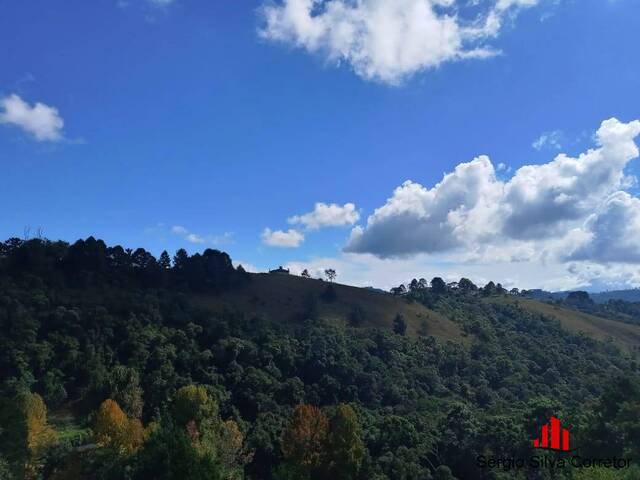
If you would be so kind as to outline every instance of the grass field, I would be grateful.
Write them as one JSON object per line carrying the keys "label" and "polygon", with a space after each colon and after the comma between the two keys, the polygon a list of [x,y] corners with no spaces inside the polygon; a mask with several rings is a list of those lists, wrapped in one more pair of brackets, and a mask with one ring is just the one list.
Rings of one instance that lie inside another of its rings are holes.
{"label": "grass field", "polygon": [[[335,283],[331,284],[337,294],[334,302],[325,302],[319,299],[330,283],[318,280],[289,275],[265,274],[251,274],[251,281],[237,290],[232,291],[220,296],[197,296],[194,301],[199,305],[218,312],[227,311],[242,312],[246,315],[281,321],[294,322],[304,318],[310,295],[318,299],[318,317],[331,322],[340,323],[348,322],[352,311],[358,306],[363,312],[363,327],[378,327],[391,329],[396,315],[401,314],[408,324],[407,335],[415,335],[420,332],[447,340],[461,341],[463,338],[458,325],[440,314],[428,309],[420,304],[382,292]],[[426,327],[426,332],[422,332],[423,323]]]}
{"label": "grass field", "polygon": [[48,420],[55,428],[59,441],[67,441],[75,443],[83,443],[90,436],[91,430],[84,426],[77,423],[77,419],[71,410],[64,409],[60,409],[49,413]]}
{"label": "grass field", "polygon": [[564,328],[576,332],[582,332],[592,338],[603,341],[612,340],[631,350],[640,349],[640,326],[629,324],[592,315],[574,310],[553,305],[541,301],[510,297],[506,297],[494,297],[488,300],[492,302],[519,304],[519,306],[528,310],[539,313],[558,320]]}

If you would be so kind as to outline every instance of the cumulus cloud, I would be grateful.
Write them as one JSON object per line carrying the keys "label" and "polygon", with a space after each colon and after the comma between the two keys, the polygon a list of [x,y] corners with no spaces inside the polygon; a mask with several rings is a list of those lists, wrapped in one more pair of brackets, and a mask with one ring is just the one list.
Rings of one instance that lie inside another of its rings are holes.
{"label": "cumulus cloud", "polygon": [[273,231],[266,227],[261,234],[261,239],[263,244],[274,247],[289,248],[297,248],[304,242],[304,235],[293,228],[287,231],[279,230]]}
{"label": "cumulus cloud", "polygon": [[278,0],[263,6],[263,26],[259,33],[263,38],[296,46],[312,53],[319,53],[332,63],[347,62],[358,75],[366,79],[395,84],[419,71],[436,68],[444,63],[472,58],[486,58],[498,53],[489,43],[499,34],[505,17],[513,15],[521,9],[536,5],[539,0],[501,0],[479,3],[460,0]]}
{"label": "cumulus cloud", "polygon": [[315,204],[314,210],[306,214],[293,216],[288,219],[288,223],[295,225],[301,225],[310,230],[316,230],[325,227],[352,225],[356,223],[360,217],[353,203],[346,203],[342,206],[334,203],[328,204],[319,202]]}
{"label": "cumulus cloud", "polygon": [[626,192],[618,191],[611,195],[597,211],[589,216],[581,232],[582,242],[578,242],[578,247],[567,257],[572,260],[582,260],[603,262],[640,263],[640,199],[633,197]]}
{"label": "cumulus cloud", "polygon": [[14,125],[34,136],[37,141],[49,141],[54,142],[63,140],[63,132],[64,122],[56,108],[38,102],[31,106],[15,93],[0,99],[0,124]]}
{"label": "cumulus cloud", "polygon": [[[490,252],[490,247],[503,248],[517,256],[544,248],[550,251],[557,246],[538,243],[543,241],[562,239],[571,234],[582,239],[588,238],[599,239],[597,232],[612,227],[620,228],[623,224],[612,219],[612,215],[625,216],[628,225],[639,205],[636,199],[616,193],[626,186],[625,167],[639,152],[634,140],[640,133],[640,120],[626,123],[611,119],[602,123],[596,134],[598,146],[574,158],[562,153],[546,164],[522,166],[508,181],[499,180],[490,159],[484,155],[459,165],[431,189],[409,180],[397,188],[389,199],[368,218],[365,227],[358,226],[353,229],[344,251],[354,253],[370,253],[382,258],[449,251],[463,247],[468,251],[478,251],[485,247],[485,254]],[[609,259],[635,259],[628,254],[635,244],[623,244]],[[587,217],[600,208],[601,213],[586,223]],[[603,243],[594,248],[605,248]],[[624,215],[619,210],[626,209]]]}

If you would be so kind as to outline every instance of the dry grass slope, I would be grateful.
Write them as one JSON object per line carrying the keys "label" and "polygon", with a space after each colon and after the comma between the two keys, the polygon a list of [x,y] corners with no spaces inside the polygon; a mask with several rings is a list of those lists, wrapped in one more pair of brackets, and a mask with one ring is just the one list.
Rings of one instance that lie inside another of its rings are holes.
{"label": "dry grass slope", "polygon": [[278,321],[295,322],[303,318],[308,310],[308,298],[312,296],[318,299],[318,317],[334,323],[347,323],[352,311],[358,306],[363,313],[363,327],[378,327],[392,329],[393,321],[398,313],[404,316],[408,326],[407,333],[416,336],[425,322],[427,334],[446,340],[462,341],[462,332],[456,324],[442,315],[414,302],[410,303],[404,299],[374,290],[332,283],[337,298],[332,302],[323,302],[320,297],[330,283],[318,280],[289,275],[263,274],[251,274],[251,281],[238,290],[227,292],[219,296],[198,296],[195,300],[198,304],[216,312],[228,311],[241,312],[246,316],[255,316]]}
{"label": "dry grass slope", "polygon": [[539,313],[558,320],[564,328],[576,332],[581,332],[597,340],[606,341],[611,339],[631,350],[640,349],[640,326],[628,324],[584,313],[570,309],[560,307],[535,300],[523,299],[515,299],[511,297],[496,297],[488,300],[494,302],[514,303],[517,301],[522,308]]}

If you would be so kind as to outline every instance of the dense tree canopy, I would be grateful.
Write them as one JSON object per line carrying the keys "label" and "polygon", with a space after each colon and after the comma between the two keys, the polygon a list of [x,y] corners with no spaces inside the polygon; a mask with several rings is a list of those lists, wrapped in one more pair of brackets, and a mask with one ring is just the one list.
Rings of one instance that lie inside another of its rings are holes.
{"label": "dense tree canopy", "polygon": [[[465,278],[453,285],[419,279],[401,292],[408,302],[420,302],[456,323],[463,335],[451,342],[429,336],[429,318],[424,329],[395,328],[372,327],[357,304],[351,307],[347,326],[311,314],[290,322],[269,321],[237,311],[211,311],[193,299],[199,296],[222,297],[241,282],[251,282],[250,275],[234,269],[227,254],[211,250],[189,256],[185,250],[156,259],[143,249],[129,250],[91,238],[69,245],[62,242],[10,240],[0,244],[0,472],[7,478],[121,478],[298,479],[308,477],[379,480],[472,479],[518,478],[516,472],[496,472],[476,466],[477,455],[523,455],[532,453],[531,439],[551,414],[562,418],[579,446],[587,437],[603,441],[593,454],[639,455],[638,357],[615,346],[564,330],[557,321],[510,303],[492,302],[485,295],[506,295],[497,283],[479,290]],[[337,308],[335,285],[328,284],[320,302]],[[529,478],[551,478],[548,471],[527,472]]]}

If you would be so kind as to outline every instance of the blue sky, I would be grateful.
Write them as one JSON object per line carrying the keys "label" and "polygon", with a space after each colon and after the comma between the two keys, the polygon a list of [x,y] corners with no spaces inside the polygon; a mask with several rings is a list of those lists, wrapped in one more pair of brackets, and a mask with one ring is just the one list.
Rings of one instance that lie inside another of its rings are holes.
{"label": "blue sky", "polygon": [[[640,208],[633,177],[637,172],[636,132],[639,113],[637,38],[640,10],[634,0],[491,0],[472,2],[450,0],[346,1],[277,0],[269,3],[198,0],[69,0],[63,3],[29,1],[0,3],[0,200],[4,206],[0,237],[22,236],[26,226],[43,228],[46,237],[71,241],[90,235],[130,247],[142,246],[153,252],[218,248],[259,270],[281,264],[318,271],[333,265],[340,281],[386,287],[417,276],[471,277],[479,282],[491,279],[518,286],[609,288],[640,285]],[[453,195],[435,187],[450,172]],[[577,160],[568,166],[553,160],[561,152]],[[594,157],[577,157],[593,148]],[[619,123],[600,125],[614,116]]]}

